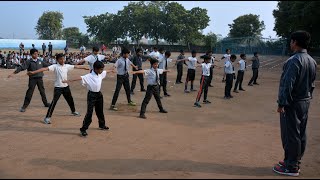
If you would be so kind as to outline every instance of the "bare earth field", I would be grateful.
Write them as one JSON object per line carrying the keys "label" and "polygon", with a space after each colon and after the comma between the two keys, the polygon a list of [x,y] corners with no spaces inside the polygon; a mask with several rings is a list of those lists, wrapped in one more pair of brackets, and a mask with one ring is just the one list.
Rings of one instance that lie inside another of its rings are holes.
{"label": "bare earth field", "polygon": [[[97,118],[94,114],[92,123],[88,131],[88,137],[84,138],[79,136],[79,130],[86,112],[87,89],[76,82],[70,84],[77,111],[81,113],[81,117],[70,116],[70,110],[62,95],[53,114],[51,125],[47,125],[42,122],[48,109],[43,106],[38,89],[35,90],[31,103],[24,114],[19,111],[27,89],[28,79],[26,72],[21,72],[10,80],[6,78],[13,70],[0,69],[0,178],[289,178],[273,173],[272,168],[274,164],[283,158],[283,150],[281,145],[279,116],[276,112],[278,87],[281,73],[282,63],[287,57],[267,56],[260,56],[261,66],[258,81],[261,85],[251,87],[246,85],[252,75],[251,66],[245,73],[243,86],[246,91],[238,94],[232,93],[234,98],[230,100],[224,100],[224,83],[221,82],[223,69],[214,69],[213,87],[209,88],[208,98],[213,104],[203,105],[201,109],[193,107],[197,92],[187,94],[183,93],[184,84],[174,84],[176,77],[176,69],[173,62],[170,66],[171,71],[168,76],[168,91],[172,96],[163,98],[162,102],[168,114],[159,113],[153,97],[147,107],[146,120],[138,118],[141,105],[145,93],[140,92],[139,81],[132,100],[138,104],[135,108],[127,106],[123,87],[121,91],[117,104],[119,112],[108,111],[114,91],[116,79],[115,74],[110,74],[103,82],[101,90],[104,96],[104,111],[110,131],[102,131],[98,129]],[[302,162],[300,178],[320,178],[320,115],[319,108],[320,102],[319,79],[318,77],[309,114],[307,148]],[[44,81],[48,100],[52,101],[54,73],[45,71]],[[88,73],[84,70],[74,70],[69,73],[69,79]],[[195,88],[199,89],[200,67],[196,74]],[[187,71],[185,66],[183,77],[185,80]],[[145,69],[150,67],[149,63],[144,63]],[[176,58],[179,53],[173,53],[172,58]],[[217,65],[223,65],[221,60]],[[107,64],[107,69],[113,65]],[[215,57],[220,59],[222,54]]]}

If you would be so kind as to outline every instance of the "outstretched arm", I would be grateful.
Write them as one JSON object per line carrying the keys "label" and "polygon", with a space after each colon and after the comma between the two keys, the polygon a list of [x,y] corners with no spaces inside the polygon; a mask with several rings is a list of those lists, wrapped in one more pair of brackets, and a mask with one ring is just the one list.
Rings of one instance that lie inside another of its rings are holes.
{"label": "outstretched arm", "polygon": [[62,83],[69,83],[70,82],[82,80],[82,78],[80,77],[77,78],[68,80],[63,80]]}
{"label": "outstretched arm", "polygon": [[74,68],[79,69],[89,70],[91,69],[83,65],[74,65]]}
{"label": "outstretched arm", "polygon": [[30,71],[26,74],[30,76],[41,72],[48,71],[49,71],[49,68],[48,67],[44,67],[44,68],[39,69],[35,71]]}
{"label": "outstretched arm", "polygon": [[131,71],[132,74],[142,74],[146,71],[142,70],[138,70],[140,71]]}

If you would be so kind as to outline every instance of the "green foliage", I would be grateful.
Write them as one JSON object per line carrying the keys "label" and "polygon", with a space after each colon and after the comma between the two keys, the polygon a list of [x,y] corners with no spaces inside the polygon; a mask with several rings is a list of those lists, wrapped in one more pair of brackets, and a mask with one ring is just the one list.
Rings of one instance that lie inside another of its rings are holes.
{"label": "green foliage", "polygon": [[292,32],[299,30],[304,30],[308,31],[311,35],[311,47],[320,47],[320,34],[318,33],[320,30],[320,10],[319,12],[320,5],[320,1],[279,1],[278,3],[278,9],[273,11],[273,15],[275,18],[275,25],[274,29],[277,33],[278,36],[289,39]]}
{"label": "green foliage", "polygon": [[217,42],[217,37],[213,32],[209,32],[208,34],[204,36],[205,47],[206,46],[211,48],[209,49],[211,49],[216,46]]}
{"label": "green foliage", "polygon": [[229,36],[232,37],[246,37],[257,36],[261,36],[261,32],[265,29],[264,21],[259,22],[259,15],[248,14],[246,15],[240,16],[234,20],[232,24],[228,24],[228,25],[230,28]]}
{"label": "green foliage", "polygon": [[50,39],[54,40],[57,39],[61,39],[62,35],[62,28],[63,14],[59,12],[49,11],[45,12],[44,12],[40,18],[38,20],[37,24],[35,28],[38,35],[39,35],[39,39]]}

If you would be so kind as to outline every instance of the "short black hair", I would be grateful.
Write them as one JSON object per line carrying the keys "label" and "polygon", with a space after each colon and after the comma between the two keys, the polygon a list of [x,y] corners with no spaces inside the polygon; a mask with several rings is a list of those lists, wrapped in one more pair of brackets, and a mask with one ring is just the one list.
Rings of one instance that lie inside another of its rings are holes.
{"label": "short black hair", "polygon": [[192,50],[191,54],[193,54],[198,53],[194,50]]}
{"label": "short black hair", "polygon": [[183,53],[185,51],[181,49],[180,52],[181,53]]}
{"label": "short black hair", "polygon": [[130,54],[130,50],[125,47],[124,47],[121,52],[121,55],[126,54]]}
{"label": "short black hair", "polygon": [[230,59],[236,59],[237,58],[235,54],[232,54],[230,57]]}
{"label": "short black hair", "polygon": [[210,60],[211,58],[211,57],[207,55],[202,55],[204,56],[200,56],[205,60]]}
{"label": "short black hair", "polygon": [[93,63],[93,68],[95,69],[99,69],[104,68],[105,65],[100,61],[95,61],[94,65]]}
{"label": "short black hair", "polygon": [[311,37],[310,33],[306,31],[300,30],[298,30],[291,34],[291,35],[290,39],[297,42],[295,43],[300,47],[306,49],[307,49],[310,43]]}
{"label": "short black hair", "polygon": [[150,59],[150,64],[152,65],[159,62],[157,59],[151,58]]}
{"label": "short black hair", "polygon": [[143,51],[141,50],[143,49],[139,48],[137,50],[136,48],[136,53],[141,52]]}
{"label": "short black hair", "polygon": [[226,53],[227,52],[231,49],[226,49]]}
{"label": "short black hair", "polygon": [[161,47],[160,49],[159,47],[159,51],[164,51],[164,48]]}
{"label": "short black hair", "polygon": [[156,50],[154,49],[158,50],[158,48],[157,47],[153,47],[153,50]]}
{"label": "short black hair", "polygon": [[[39,52],[38,51],[37,49],[31,49],[30,52],[31,55],[35,53],[35,52]],[[9,52],[10,52],[10,51],[9,50]]]}
{"label": "short black hair", "polygon": [[99,50],[99,48],[95,46],[93,48],[93,52],[98,52]]}
{"label": "short black hair", "polygon": [[258,53],[259,52],[254,52],[254,56],[256,56]]}
{"label": "short black hair", "polygon": [[64,56],[62,53],[60,53],[56,55],[56,60],[57,60]]}
{"label": "short black hair", "polygon": [[171,56],[171,52],[170,51],[166,51],[165,54],[165,56]]}
{"label": "short black hair", "polygon": [[242,58],[246,56],[243,52],[242,54],[240,54],[241,59]]}
{"label": "short black hair", "polygon": [[208,56],[209,53],[213,53],[213,51],[212,50],[208,50],[206,53]]}

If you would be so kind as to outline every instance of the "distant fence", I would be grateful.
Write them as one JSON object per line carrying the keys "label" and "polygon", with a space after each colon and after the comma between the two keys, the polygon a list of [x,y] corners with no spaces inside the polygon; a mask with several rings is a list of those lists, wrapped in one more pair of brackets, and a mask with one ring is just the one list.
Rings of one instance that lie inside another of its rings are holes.
{"label": "distant fence", "polygon": [[23,39],[0,39],[0,49],[19,49],[19,46],[21,42],[24,44],[24,48],[26,49],[30,49],[32,48],[32,44],[34,44],[36,49],[41,50],[42,48],[42,44],[45,43],[47,51],[48,49],[48,45],[50,41],[53,47],[53,50],[62,50],[65,48],[66,44],[66,40],[43,40],[27,39],[29,40]]}

